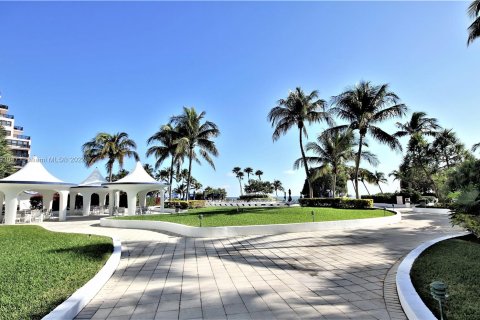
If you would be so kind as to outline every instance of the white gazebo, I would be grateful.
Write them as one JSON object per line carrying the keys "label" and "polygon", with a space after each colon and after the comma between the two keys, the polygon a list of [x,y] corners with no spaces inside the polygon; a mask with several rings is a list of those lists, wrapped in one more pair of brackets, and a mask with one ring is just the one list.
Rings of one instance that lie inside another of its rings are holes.
{"label": "white gazebo", "polygon": [[45,209],[51,209],[54,194],[58,193],[60,197],[59,208],[59,220],[62,221],[66,220],[66,216],[67,200],[70,188],[73,184],[64,182],[49,173],[38,159],[35,157],[21,169],[8,177],[0,180],[0,191],[1,195],[5,200],[5,224],[15,224],[16,218],[19,194],[25,191],[35,191],[43,195],[43,204]]}
{"label": "white gazebo", "polygon": [[[123,178],[117,181],[103,184],[103,185],[108,187],[109,191],[109,199],[115,199],[117,204],[118,203],[116,194],[120,191],[123,191],[127,193],[128,207],[128,215],[135,215],[136,210],[137,194],[138,196],[140,207],[146,207],[146,196],[148,192],[160,190],[160,206],[162,211],[164,208],[164,196],[165,190],[168,185],[159,182],[149,175],[144,169],[140,161],[138,161],[133,171]],[[113,212],[114,201],[109,201],[109,209],[111,215]]]}
{"label": "white gazebo", "polygon": [[[73,212],[75,205],[75,199],[77,194],[82,195],[82,202],[83,206],[82,211],[84,217],[90,214],[91,200],[92,195],[95,194],[99,195],[100,206],[105,206],[106,201],[106,197],[110,191],[106,186],[102,185],[108,182],[102,175],[98,169],[96,168],[85,180],[78,185],[70,188],[70,212]],[[112,198],[110,198],[110,202],[112,202]]]}

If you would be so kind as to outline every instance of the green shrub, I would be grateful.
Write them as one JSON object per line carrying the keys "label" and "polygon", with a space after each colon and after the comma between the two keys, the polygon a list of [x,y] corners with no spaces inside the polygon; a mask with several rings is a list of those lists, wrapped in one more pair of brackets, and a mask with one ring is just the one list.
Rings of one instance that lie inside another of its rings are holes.
{"label": "green shrub", "polygon": [[269,196],[265,194],[250,194],[246,195],[242,195],[237,199],[241,200],[246,201],[258,200],[262,200],[269,199]]}
{"label": "green shrub", "polygon": [[385,194],[367,195],[362,195],[361,198],[364,199],[372,199],[374,203],[378,203],[395,204],[397,203],[396,199],[396,195],[391,193],[383,193]]}
{"label": "green shrub", "polygon": [[358,209],[373,208],[373,199],[359,199],[337,198],[304,198],[299,200],[299,202],[302,207],[329,207],[347,209]]}
{"label": "green shrub", "polygon": [[190,209],[199,208],[203,208],[207,205],[205,200],[191,200],[187,202],[188,201],[180,200],[171,200],[165,202],[165,208],[175,208],[178,206],[183,210]]}

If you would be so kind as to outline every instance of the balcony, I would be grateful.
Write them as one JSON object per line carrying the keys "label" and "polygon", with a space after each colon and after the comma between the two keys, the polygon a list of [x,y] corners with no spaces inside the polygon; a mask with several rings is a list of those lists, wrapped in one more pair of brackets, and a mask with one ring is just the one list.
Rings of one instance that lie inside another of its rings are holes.
{"label": "balcony", "polygon": [[14,119],[14,116],[13,115],[5,114],[0,114],[0,116],[6,118],[10,119]]}
{"label": "balcony", "polygon": [[0,109],[8,110],[8,106],[6,105],[0,104]]}
{"label": "balcony", "polygon": [[14,138],[26,140],[31,140],[31,137],[30,136],[22,135],[14,135]]}
{"label": "balcony", "polygon": [[29,148],[30,146],[28,142],[15,140],[7,139],[6,140],[7,144],[13,147],[18,148]]}
{"label": "balcony", "polygon": [[16,130],[23,131],[24,128],[21,126],[14,126],[15,131]]}

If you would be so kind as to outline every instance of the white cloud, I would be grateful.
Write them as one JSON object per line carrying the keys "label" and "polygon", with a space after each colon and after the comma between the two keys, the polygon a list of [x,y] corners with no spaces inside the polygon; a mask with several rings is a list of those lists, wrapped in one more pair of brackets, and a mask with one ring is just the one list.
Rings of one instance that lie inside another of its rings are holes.
{"label": "white cloud", "polygon": [[228,172],[226,175],[226,176],[231,177],[236,177],[235,173],[231,172]]}
{"label": "white cloud", "polygon": [[291,169],[283,171],[284,174],[289,175],[293,175],[297,172],[295,170]]}

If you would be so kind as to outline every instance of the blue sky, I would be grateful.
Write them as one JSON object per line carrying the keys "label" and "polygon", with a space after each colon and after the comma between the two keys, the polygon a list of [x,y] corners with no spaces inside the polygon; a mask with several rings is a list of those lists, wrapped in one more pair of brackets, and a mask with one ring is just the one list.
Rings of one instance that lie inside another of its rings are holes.
{"label": "blue sky", "polygon": [[[32,154],[41,157],[80,157],[82,144],[101,131],[110,132],[126,131],[136,142],[143,162],[153,163],[154,159],[145,157],[146,139],[173,115],[181,112],[183,106],[194,106],[200,111],[206,111],[208,119],[217,123],[222,133],[216,142],[221,155],[216,160],[216,172],[205,164],[193,167],[193,175],[206,186],[225,187],[231,196],[239,194],[238,182],[230,173],[233,166],[250,167],[264,171],[264,180],[278,179],[297,196],[303,184],[304,172],[292,170],[293,161],[300,156],[297,131],[293,131],[273,144],[271,138],[272,130],[265,117],[277,100],[286,96],[289,90],[299,85],[307,91],[318,89],[321,97],[327,100],[362,79],[377,83],[390,83],[391,87],[413,111],[423,111],[438,118],[442,126],[454,129],[468,147],[480,140],[478,133],[478,71],[480,67],[480,43],[466,47],[468,19],[466,14],[467,2],[245,2],[188,2],[84,2],[0,2],[0,79],[1,103],[8,104],[17,124],[25,126],[25,134],[32,136]],[[67,182],[81,182],[91,170],[80,163],[47,163],[46,167],[55,175]],[[375,169],[387,173],[397,168],[402,155],[372,142],[370,150],[378,154],[381,164]],[[310,141],[325,128],[325,123],[309,127]],[[395,131],[391,122],[382,126],[389,132]],[[392,183],[383,190],[395,190],[397,185]],[[126,161],[125,169],[133,168],[133,161]],[[104,164],[98,166],[105,173]]]}

